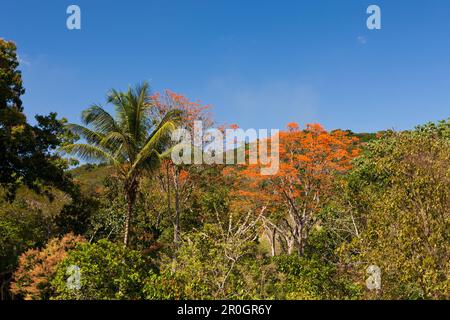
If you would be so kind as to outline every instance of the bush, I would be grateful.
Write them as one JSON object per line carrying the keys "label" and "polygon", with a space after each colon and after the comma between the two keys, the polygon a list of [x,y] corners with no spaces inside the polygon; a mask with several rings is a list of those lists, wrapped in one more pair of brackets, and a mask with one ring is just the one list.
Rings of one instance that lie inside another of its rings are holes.
{"label": "bush", "polygon": [[31,249],[22,254],[19,259],[19,266],[14,275],[14,279],[11,285],[11,290],[13,294],[22,297],[27,300],[49,299],[54,290],[50,283],[54,276],[57,268],[57,265],[67,257],[67,252],[75,247],[77,244],[86,241],[80,236],[76,236],[72,234],[68,234],[61,238],[56,238],[49,241],[43,249]]}
{"label": "bush", "polygon": [[175,274],[169,272],[165,272],[160,274],[152,273],[149,276],[146,280],[143,290],[144,295],[146,299],[153,300],[179,300],[184,298],[183,288],[180,283]]}
{"label": "bush", "polygon": [[335,264],[324,261],[319,257],[315,255],[308,257],[301,257],[297,255],[287,255],[274,258],[278,266],[278,270],[283,276],[283,280],[277,283],[278,291],[277,289],[278,298],[293,300],[350,299],[356,299],[360,296],[361,288],[341,274]]}

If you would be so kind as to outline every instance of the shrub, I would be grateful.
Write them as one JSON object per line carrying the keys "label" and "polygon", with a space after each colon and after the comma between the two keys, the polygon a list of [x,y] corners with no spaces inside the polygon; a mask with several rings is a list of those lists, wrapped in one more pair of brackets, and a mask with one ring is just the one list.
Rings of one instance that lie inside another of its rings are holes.
{"label": "shrub", "polygon": [[[141,254],[140,252],[126,248],[121,244],[116,244],[103,239],[98,242],[93,244],[85,243],[80,245],[74,250],[70,252],[67,258],[59,266],[55,278],[52,283],[56,287],[56,292],[53,299],[84,300],[142,299],[144,282],[153,267]],[[80,289],[72,288],[66,284],[70,274],[69,271],[71,266],[75,266],[79,268],[80,272]]]}
{"label": "shrub", "polygon": [[14,279],[11,285],[11,289],[12,293],[28,300],[48,299],[54,291],[54,287],[51,285],[51,281],[55,275],[57,265],[67,257],[67,252],[75,247],[77,244],[86,241],[80,236],[76,236],[72,234],[68,234],[61,238],[55,238],[49,241],[43,249],[31,249],[22,254],[19,259],[19,265],[14,274]]}

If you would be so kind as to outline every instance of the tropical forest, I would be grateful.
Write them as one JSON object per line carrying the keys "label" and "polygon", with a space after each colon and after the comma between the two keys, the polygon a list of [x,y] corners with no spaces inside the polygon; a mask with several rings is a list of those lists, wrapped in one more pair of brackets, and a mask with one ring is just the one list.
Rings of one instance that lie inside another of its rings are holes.
{"label": "tropical forest", "polygon": [[[22,99],[27,87],[22,78],[22,65],[14,41],[0,39],[0,300],[369,300],[450,299],[450,254],[449,247],[450,199],[450,119],[418,123],[408,130],[387,129],[375,132],[357,132],[344,128],[331,130],[318,123],[306,123],[301,119],[285,119],[285,125],[276,136],[265,137],[267,143],[277,138],[278,170],[273,174],[261,175],[262,162],[176,163],[171,155],[176,144],[171,137],[178,128],[193,133],[195,121],[219,132],[240,128],[238,119],[233,123],[221,123],[214,118],[214,107],[180,93],[176,89],[156,91],[144,79],[136,79],[134,84],[103,92],[104,101],[80,107],[80,121],[66,118],[62,111],[28,117]],[[246,161],[252,148],[263,148],[263,138],[245,142],[241,149],[225,149],[215,157],[242,152]]]}

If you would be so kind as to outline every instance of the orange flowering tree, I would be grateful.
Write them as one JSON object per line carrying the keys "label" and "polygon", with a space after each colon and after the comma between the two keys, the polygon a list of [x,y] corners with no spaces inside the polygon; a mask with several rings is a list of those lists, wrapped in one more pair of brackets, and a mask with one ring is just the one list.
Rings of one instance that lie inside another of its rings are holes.
{"label": "orange flowering tree", "polygon": [[272,255],[277,254],[276,244],[278,243],[282,246],[282,250],[290,254],[294,252],[303,253],[310,232],[319,221],[319,212],[332,192],[334,175],[345,172],[351,168],[351,160],[359,154],[358,141],[357,137],[352,137],[346,132],[339,130],[328,132],[320,124],[309,124],[302,131],[296,123],[289,123],[286,130],[279,133],[279,171],[273,175],[260,175],[261,163],[242,167],[233,171],[236,176],[235,194],[237,206],[266,207],[271,214],[265,219],[265,229],[272,248]]}

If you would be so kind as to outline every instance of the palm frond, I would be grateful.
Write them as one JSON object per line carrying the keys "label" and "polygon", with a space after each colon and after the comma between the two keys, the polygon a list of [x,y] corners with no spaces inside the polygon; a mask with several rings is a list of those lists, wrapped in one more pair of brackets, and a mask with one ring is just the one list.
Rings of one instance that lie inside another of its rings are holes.
{"label": "palm frond", "polygon": [[[81,113],[85,126],[73,124],[67,126],[67,129],[84,139],[87,143],[75,143],[60,148],[60,152],[69,153],[87,161],[106,161],[119,168],[123,175],[134,180],[139,174],[141,169],[149,169],[157,167],[163,152],[170,146],[170,133],[175,129],[181,119],[182,111],[177,109],[169,111],[157,125],[151,115],[152,102],[149,96],[149,84],[145,82],[133,88],[129,88],[127,92],[121,92],[111,89],[107,96],[107,102],[113,104],[116,110],[116,118],[113,118],[101,105],[93,105]],[[148,134],[153,127],[154,129]]]}
{"label": "palm frond", "polygon": [[119,166],[120,164],[110,153],[103,149],[99,147],[89,144],[75,143],[77,144],[71,144],[63,146],[59,150],[60,153],[71,154],[76,156],[84,160],[89,161],[105,161],[115,166]]}
{"label": "palm frond", "polygon": [[89,143],[98,145],[100,142],[104,137],[104,135],[98,132],[92,130],[88,128],[81,125],[75,124],[68,124],[64,126],[67,130],[78,136],[79,136],[84,139]]}
{"label": "palm frond", "polygon": [[143,144],[146,136],[146,132],[149,130],[148,123],[148,117],[150,108],[149,87],[148,83],[145,82],[132,89],[132,88],[129,89],[125,96],[127,103],[125,107],[127,116],[126,118],[128,127],[128,131],[130,135],[137,144]]}
{"label": "palm frond", "polygon": [[115,89],[111,89],[107,95],[107,103],[110,103],[114,105],[118,122],[118,126],[122,129],[123,133],[129,133],[129,125],[128,127],[130,117],[127,97],[128,93],[119,92]]}
{"label": "palm frond", "polygon": [[153,135],[157,134],[160,129],[168,122],[173,122],[174,126],[178,125],[181,120],[181,118],[183,111],[182,111],[178,109],[174,109],[167,112],[163,118],[159,123],[157,127],[150,135],[147,139],[145,143],[145,146],[153,137]]}
{"label": "palm frond", "polygon": [[119,149],[123,149],[123,148],[127,149],[127,145],[129,144],[129,139],[124,135],[121,132],[113,131],[104,136],[103,136],[102,140],[99,141],[99,145],[104,148],[109,150],[113,153],[118,151]]}
{"label": "palm frond", "polygon": [[159,167],[160,164],[162,159],[163,159],[159,153],[155,150],[153,150],[150,154],[146,159],[146,160],[142,162],[140,166],[143,170],[148,170],[146,171],[151,172],[154,170]]}
{"label": "palm frond", "polygon": [[82,115],[82,119],[84,124],[92,127],[96,131],[103,134],[106,134],[113,131],[118,131],[119,127],[113,117],[105,110],[101,106],[97,105],[93,105],[87,109],[83,111]]}
{"label": "palm frond", "polygon": [[167,137],[169,133],[176,129],[176,122],[169,120],[167,120],[159,126],[157,130],[156,129],[138,154],[130,170],[129,175],[132,176],[136,170],[138,170],[143,163],[154,153],[157,152],[158,147],[161,143],[161,141]]}

